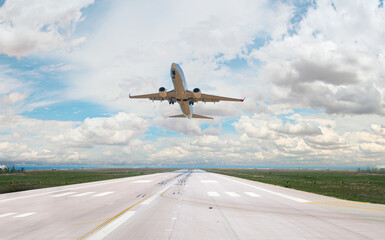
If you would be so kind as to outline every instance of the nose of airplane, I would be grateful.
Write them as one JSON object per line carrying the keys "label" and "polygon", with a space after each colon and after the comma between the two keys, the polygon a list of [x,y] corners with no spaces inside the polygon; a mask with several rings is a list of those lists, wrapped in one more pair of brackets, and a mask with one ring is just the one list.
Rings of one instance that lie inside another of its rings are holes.
{"label": "nose of airplane", "polygon": [[171,65],[171,69],[174,69],[178,67],[176,66],[180,66],[176,63],[172,63]]}
{"label": "nose of airplane", "polygon": [[179,65],[175,63],[172,63],[171,65],[171,69],[170,73],[171,71],[171,76],[174,77],[176,76],[176,72],[178,71],[179,67]]}

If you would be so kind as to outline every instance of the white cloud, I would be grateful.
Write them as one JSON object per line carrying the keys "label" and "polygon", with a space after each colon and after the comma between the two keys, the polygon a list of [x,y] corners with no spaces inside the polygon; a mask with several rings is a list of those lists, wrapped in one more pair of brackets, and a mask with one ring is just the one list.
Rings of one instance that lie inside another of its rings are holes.
{"label": "white cloud", "polygon": [[25,94],[20,93],[16,92],[14,92],[3,96],[0,100],[0,104],[2,102],[6,104],[10,104],[14,103],[19,102],[25,99],[28,96]]}
{"label": "white cloud", "polygon": [[364,144],[360,144],[360,146],[359,146],[362,151],[366,153],[384,153],[385,151],[385,146],[384,144],[368,143],[362,143]]}
{"label": "white cloud", "polygon": [[385,136],[385,127],[384,125],[372,124],[371,123],[371,128],[374,133],[378,135]]}
{"label": "white cloud", "polygon": [[75,129],[71,129],[68,133],[61,134],[52,138],[53,142],[64,144],[77,147],[92,147],[99,144],[114,145],[125,145],[129,143],[131,139],[139,136],[145,132],[148,128],[149,124],[148,120],[143,119],[133,114],[127,114],[121,112],[111,117],[89,118],[85,119],[83,123]]}
{"label": "white cloud", "polygon": [[329,1],[318,1],[316,7],[310,7],[306,15],[296,28],[297,32],[291,35],[287,35],[283,38],[274,38],[266,45],[251,53],[249,57],[259,59],[265,63],[260,72],[260,77],[272,83],[270,101],[288,103],[293,107],[309,107],[315,109],[323,109],[328,113],[351,114],[384,114],[384,85],[385,75],[383,54],[385,50],[385,45],[381,39],[385,34],[385,30],[378,27],[385,23],[384,8],[378,8],[378,1],[352,1],[335,3],[336,10]]}
{"label": "white cloud", "polygon": [[4,53],[10,56],[23,56],[40,51],[50,51],[59,48],[63,48],[70,52],[72,48],[82,44],[85,40],[84,36],[71,40],[71,36],[78,22],[82,21],[82,14],[81,10],[94,2],[93,0],[75,0],[54,2],[49,0],[32,1],[26,0],[13,0],[7,1],[0,7],[0,52]]}
{"label": "white cloud", "polygon": [[345,147],[345,143],[343,140],[333,129],[322,127],[322,135],[320,136],[307,137],[306,140],[307,143],[314,148],[326,149],[330,148],[335,149],[337,149]]}

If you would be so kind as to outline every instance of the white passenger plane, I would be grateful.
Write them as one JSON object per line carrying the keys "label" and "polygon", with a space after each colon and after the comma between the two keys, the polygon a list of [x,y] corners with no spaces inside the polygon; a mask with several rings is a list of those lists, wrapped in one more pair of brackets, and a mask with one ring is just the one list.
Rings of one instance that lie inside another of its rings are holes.
{"label": "white passenger plane", "polygon": [[161,100],[159,101],[168,100],[169,104],[173,104],[176,102],[179,104],[183,114],[171,116],[169,117],[178,118],[183,118],[185,117],[189,119],[196,118],[213,119],[213,118],[196,114],[193,113],[193,106],[195,102],[208,102],[231,101],[236,101],[243,102],[245,99],[240,99],[224,97],[205,94],[202,94],[199,88],[194,88],[192,92],[187,89],[187,86],[183,72],[180,66],[176,63],[172,63],[171,68],[171,76],[174,87],[174,90],[168,91],[163,87],[159,88],[159,93],[148,94],[133,96],[130,95],[130,98],[147,98],[153,101],[156,100]]}

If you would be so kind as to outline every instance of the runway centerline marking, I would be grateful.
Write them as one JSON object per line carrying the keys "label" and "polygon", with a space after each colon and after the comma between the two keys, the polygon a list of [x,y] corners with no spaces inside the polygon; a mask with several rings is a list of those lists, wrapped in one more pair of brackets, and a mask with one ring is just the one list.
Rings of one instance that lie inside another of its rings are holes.
{"label": "runway centerline marking", "polygon": [[295,197],[281,193],[273,191],[260,187],[246,183],[240,181],[234,180],[230,178],[222,176],[219,173],[218,176],[228,180],[231,181],[247,186],[261,191],[267,192],[271,194],[272,194],[288,199],[299,202],[303,203],[307,203],[310,202],[310,201],[300,198]]}
{"label": "runway centerline marking", "polygon": [[85,192],[83,193],[77,194],[70,196],[73,197],[79,197],[89,195],[94,193],[96,192]]}
{"label": "runway centerline marking", "polygon": [[246,194],[250,196],[251,197],[261,197],[261,195],[259,195],[253,192],[243,192]]}
{"label": "runway centerline marking", "polygon": [[117,228],[122,224],[132,217],[135,213],[135,211],[128,211],[123,214],[118,218],[114,221],[109,224],[105,227],[90,237],[89,239],[96,240],[101,240]]}
{"label": "runway centerline marking", "polygon": [[216,192],[207,192],[208,195],[212,197],[220,197],[220,195]]}
{"label": "runway centerline marking", "polygon": [[35,212],[28,212],[30,213],[26,213],[15,216],[13,217],[21,218],[26,217],[37,213]]}
{"label": "runway centerline marking", "polygon": [[232,197],[240,197],[240,195],[234,192],[225,192],[226,194]]}
{"label": "runway centerline marking", "polygon": [[11,212],[13,213],[8,213],[2,214],[1,213],[0,218],[3,217],[10,216],[15,214],[17,213],[15,213]]}
{"label": "runway centerline marking", "polygon": [[93,197],[99,197],[108,195],[113,193],[115,192],[105,192],[101,193],[93,195]]}
{"label": "runway centerline marking", "polygon": [[52,197],[61,197],[74,194],[78,192],[65,192],[67,193],[63,193],[51,196]]}

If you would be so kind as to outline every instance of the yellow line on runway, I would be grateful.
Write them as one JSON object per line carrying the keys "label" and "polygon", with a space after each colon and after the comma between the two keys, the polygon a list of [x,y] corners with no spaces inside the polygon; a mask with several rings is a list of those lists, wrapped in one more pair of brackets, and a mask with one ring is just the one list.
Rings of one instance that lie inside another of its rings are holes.
{"label": "yellow line on runway", "polygon": [[83,239],[99,229],[105,225],[118,217],[130,209],[152,196],[153,195],[149,195],[149,196],[134,204],[121,212],[115,216],[111,218],[110,218],[102,224],[95,228],[79,238],[77,239],[79,240]]}
{"label": "yellow line on runway", "polygon": [[[309,202],[307,203],[314,204],[326,205],[335,206],[344,207],[360,209],[368,210],[381,211],[385,211],[385,209],[368,208],[364,207],[352,206],[339,204],[335,204],[339,202],[332,203],[326,202]],[[346,202],[341,202],[344,203],[348,203]]]}
{"label": "yellow line on runway", "polygon": [[164,197],[164,195],[170,188],[171,190],[171,186],[165,190],[165,191],[159,196]]}
{"label": "yellow line on runway", "polygon": [[91,221],[87,222],[83,222],[75,224],[71,224],[71,226],[83,225],[93,223],[105,221],[109,220],[111,218],[106,218],[106,219]]}

